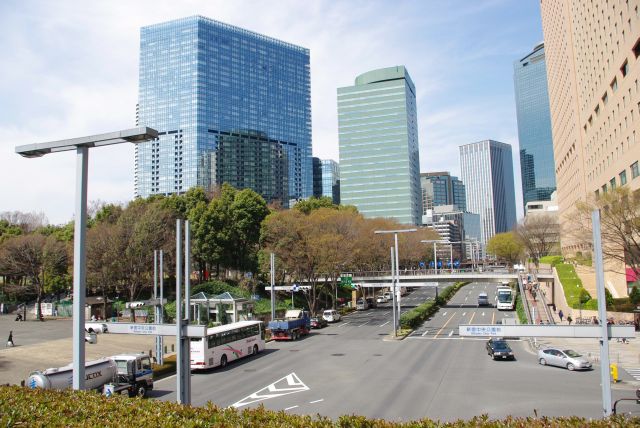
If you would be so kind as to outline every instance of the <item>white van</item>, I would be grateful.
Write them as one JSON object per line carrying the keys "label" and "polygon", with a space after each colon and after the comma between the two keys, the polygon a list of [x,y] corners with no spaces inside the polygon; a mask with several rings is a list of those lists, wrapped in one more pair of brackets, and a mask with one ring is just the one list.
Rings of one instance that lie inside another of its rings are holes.
{"label": "white van", "polygon": [[489,301],[487,293],[483,292],[480,292],[478,296],[478,306],[487,306],[489,305]]}
{"label": "white van", "polygon": [[335,310],[331,309],[332,310],[325,310],[322,315],[323,319],[327,321],[328,322],[335,322],[340,321],[341,317],[339,313]]}

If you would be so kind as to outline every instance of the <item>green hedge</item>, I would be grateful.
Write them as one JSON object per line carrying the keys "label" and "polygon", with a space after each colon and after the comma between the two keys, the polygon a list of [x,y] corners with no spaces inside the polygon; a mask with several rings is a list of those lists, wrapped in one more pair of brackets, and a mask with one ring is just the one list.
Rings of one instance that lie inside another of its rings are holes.
{"label": "green hedge", "polygon": [[430,428],[441,427],[462,428],[481,427],[485,428],[520,427],[534,428],[553,427],[580,428],[584,427],[639,426],[639,417],[627,418],[620,416],[594,420],[578,417],[554,418],[518,418],[508,417],[502,420],[491,420],[485,415],[468,420],[443,423],[426,419],[409,422],[394,422],[354,415],[342,416],[335,420],[318,415],[298,415],[267,410],[262,407],[240,411],[233,408],[222,408],[210,403],[203,407],[184,406],[176,403],[136,398],[132,399],[117,395],[108,399],[96,393],[87,391],[69,391],[35,390],[14,386],[1,386],[0,391],[0,425],[7,427],[49,427],[92,426],[109,427],[113,426],[168,427],[272,427],[313,428],[346,427],[366,428],[419,427]]}
{"label": "green hedge", "polygon": [[540,263],[544,264],[548,264],[552,266],[556,266],[555,265],[563,262],[563,256],[559,256],[555,255],[557,256],[544,256],[539,259]]}
{"label": "green hedge", "polygon": [[520,324],[527,324],[528,322],[520,293],[519,292],[516,296],[516,311]]}
{"label": "green hedge", "polygon": [[[563,288],[565,297],[569,306],[575,309],[580,309],[580,298],[579,300],[580,293],[584,290],[581,279],[577,275],[573,266],[565,263],[558,263],[554,265]],[[590,300],[582,305],[582,309],[597,309],[597,302],[589,296]],[[591,307],[595,303],[595,306]]]}
{"label": "green hedge", "polygon": [[438,310],[439,306],[447,302],[462,286],[468,284],[465,282],[459,282],[451,286],[447,287],[443,290],[440,293],[437,300],[432,301],[428,301],[401,315],[400,320],[400,324],[401,328],[412,329],[419,327],[423,322]]}

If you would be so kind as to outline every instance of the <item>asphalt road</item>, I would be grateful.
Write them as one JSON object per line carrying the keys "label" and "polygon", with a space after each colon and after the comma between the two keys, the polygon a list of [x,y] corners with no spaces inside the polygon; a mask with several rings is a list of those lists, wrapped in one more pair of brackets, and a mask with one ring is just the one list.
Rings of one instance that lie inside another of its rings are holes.
{"label": "asphalt road", "polygon": [[[402,341],[385,340],[391,331],[389,306],[348,315],[339,322],[295,342],[271,342],[260,355],[233,363],[225,368],[192,375],[192,405],[203,405],[209,401],[223,407],[234,406],[240,409],[262,405],[269,409],[304,414],[319,414],[335,418],[345,414],[357,414],[390,420],[411,420],[426,417],[447,421],[487,414],[492,418],[501,418],[508,415],[521,416],[550,416],[573,415],[598,418],[602,415],[598,368],[588,372],[571,372],[558,368],[540,366],[534,353],[522,342],[511,343],[517,357],[516,361],[494,361],[485,353],[485,340],[442,340],[462,322],[486,323],[498,316],[491,308],[477,308],[477,294],[485,285],[471,284],[459,290],[450,303],[425,324],[423,332],[434,328],[442,331],[415,335]],[[175,376],[157,382],[152,396],[165,400],[175,400]],[[402,300],[407,304],[418,303],[413,297],[429,298],[429,289],[419,289]],[[614,399],[633,395],[629,385],[614,386]],[[624,410],[639,408],[635,405]]]}

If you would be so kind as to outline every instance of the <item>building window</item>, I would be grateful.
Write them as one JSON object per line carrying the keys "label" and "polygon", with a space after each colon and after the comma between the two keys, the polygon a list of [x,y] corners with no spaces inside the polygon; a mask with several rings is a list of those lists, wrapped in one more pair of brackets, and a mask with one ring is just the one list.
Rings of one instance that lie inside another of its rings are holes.
{"label": "building window", "polygon": [[614,190],[616,187],[616,180],[614,176],[610,181],[610,186],[611,190]]}
{"label": "building window", "polygon": [[595,198],[598,199],[599,197],[599,190],[595,190]]}
{"label": "building window", "polygon": [[638,39],[632,49],[634,53],[635,57],[635,58],[639,58],[637,57],[640,56],[640,39]]}
{"label": "building window", "polygon": [[627,73],[628,75],[629,67],[628,62],[629,61],[625,60],[621,68],[620,69],[623,77],[626,77]]}
{"label": "building window", "polygon": [[617,78],[614,78],[612,82],[611,81],[610,86],[613,92],[617,91],[618,86],[617,83]]}
{"label": "building window", "polygon": [[623,186],[627,183],[626,172],[626,170],[623,170],[619,175],[620,181],[620,185]]}
{"label": "building window", "polygon": [[638,162],[639,161],[637,161],[632,164],[631,163],[632,180],[640,175],[640,168]]}
{"label": "building window", "polygon": [[606,105],[608,101],[608,94],[609,93],[605,92],[601,99],[602,99],[604,105]]}
{"label": "building window", "polygon": [[600,112],[600,108],[598,104],[595,108],[595,112],[596,116],[598,116]]}
{"label": "building window", "polygon": [[603,194],[606,194],[607,192],[607,185],[605,184],[601,187]]}

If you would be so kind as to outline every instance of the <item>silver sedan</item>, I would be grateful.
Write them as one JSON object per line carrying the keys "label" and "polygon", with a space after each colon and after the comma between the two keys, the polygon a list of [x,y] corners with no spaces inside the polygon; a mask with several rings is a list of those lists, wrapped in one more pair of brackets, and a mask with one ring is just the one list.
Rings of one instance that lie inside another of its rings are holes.
{"label": "silver sedan", "polygon": [[551,365],[566,368],[571,371],[576,370],[587,370],[592,368],[592,363],[580,354],[573,350],[569,349],[562,350],[555,348],[546,348],[538,351],[538,362],[542,365]]}

